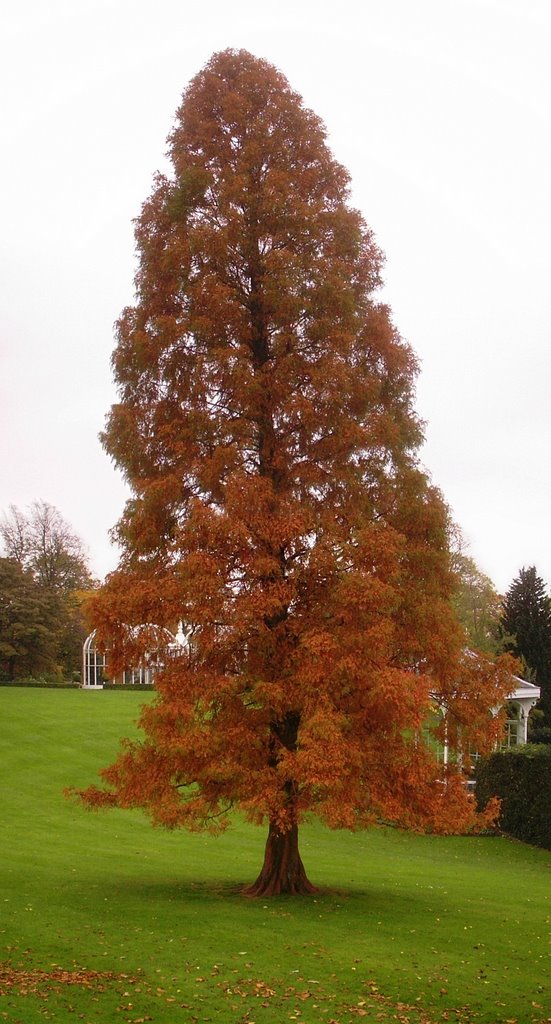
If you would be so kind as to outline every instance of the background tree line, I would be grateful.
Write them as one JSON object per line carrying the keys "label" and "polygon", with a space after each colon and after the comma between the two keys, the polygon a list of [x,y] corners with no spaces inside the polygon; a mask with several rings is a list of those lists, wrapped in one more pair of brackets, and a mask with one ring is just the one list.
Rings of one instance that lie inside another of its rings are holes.
{"label": "background tree line", "polygon": [[82,646],[86,631],[83,614],[83,596],[96,585],[89,570],[84,544],[56,508],[44,501],[35,501],[25,512],[12,504],[0,520],[0,535],[3,541],[4,557],[0,557],[0,678],[12,680],[29,676],[55,676],[68,679],[77,678],[80,670]]}

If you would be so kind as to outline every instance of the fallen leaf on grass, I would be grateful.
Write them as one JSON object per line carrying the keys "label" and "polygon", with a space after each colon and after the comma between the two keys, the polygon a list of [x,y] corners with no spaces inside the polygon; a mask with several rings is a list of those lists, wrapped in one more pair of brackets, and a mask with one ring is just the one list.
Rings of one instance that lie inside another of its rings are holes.
{"label": "fallen leaf on grass", "polygon": [[0,995],[6,995],[10,990],[15,989],[22,995],[33,994],[39,994],[57,987],[74,985],[86,988],[93,988],[98,991],[103,991],[107,982],[117,980],[122,976],[109,972],[100,972],[81,969],[69,971],[58,968],[51,971],[45,971],[32,969],[26,970],[14,968],[8,965],[0,965]]}

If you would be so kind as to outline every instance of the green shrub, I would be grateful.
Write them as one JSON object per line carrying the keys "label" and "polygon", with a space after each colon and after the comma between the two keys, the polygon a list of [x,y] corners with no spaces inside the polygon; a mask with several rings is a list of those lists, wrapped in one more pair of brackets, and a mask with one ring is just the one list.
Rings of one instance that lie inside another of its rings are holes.
{"label": "green shrub", "polygon": [[483,807],[491,796],[498,796],[502,801],[499,826],[504,832],[519,839],[551,850],[551,746],[547,744],[526,744],[501,752],[496,752],[479,762],[476,771],[476,794],[479,807]]}
{"label": "green shrub", "polygon": [[153,692],[154,688],[151,684],[139,683],[129,683],[125,684],[119,683],[105,682],[103,685],[103,690],[110,691],[130,691],[149,692]]}

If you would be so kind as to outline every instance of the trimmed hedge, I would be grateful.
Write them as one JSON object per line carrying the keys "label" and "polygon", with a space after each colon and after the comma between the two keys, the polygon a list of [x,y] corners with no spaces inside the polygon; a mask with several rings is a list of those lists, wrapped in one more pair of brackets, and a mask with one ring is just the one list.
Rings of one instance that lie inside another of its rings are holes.
{"label": "trimmed hedge", "polygon": [[103,684],[103,691],[129,691],[150,692],[154,692],[154,686],[151,684],[139,683],[119,684],[107,682]]}
{"label": "trimmed hedge", "polygon": [[0,687],[31,688],[69,689],[71,688],[76,689],[80,688],[81,683],[72,681],[45,679],[30,679],[26,679],[4,680],[0,680]]}
{"label": "trimmed hedge", "polygon": [[479,808],[484,807],[490,797],[497,795],[502,801],[499,826],[504,832],[523,841],[551,850],[551,746],[546,744],[528,744],[518,746],[502,752],[496,752],[479,762],[476,769],[476,795]]}
{"label": "trimmed hedge", "polygon": [[[18,679],[14,680],[0,680],[0,687],[17,687],[63,689],[81,689],[81,683],[74,681],[67,681],[36,679]],[[130,691],[153,692],[155,687],[150,684],[115,684],[105,682],[101,691]]]}

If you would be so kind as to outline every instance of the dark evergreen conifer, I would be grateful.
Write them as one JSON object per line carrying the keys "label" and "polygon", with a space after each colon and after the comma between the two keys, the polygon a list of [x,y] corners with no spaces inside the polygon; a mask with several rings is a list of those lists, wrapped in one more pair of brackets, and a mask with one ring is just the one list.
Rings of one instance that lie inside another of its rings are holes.
{"label": "dark evergreen conifer", "polygon": [[551,602],[542,579],[537,574],[535,566],[520,569],[519,575],[512,583],[504,599],[500,628],[505,647],[523,659],[533,679],[541,689],[540,707],[545,712],[546,724],[551,725]]}

